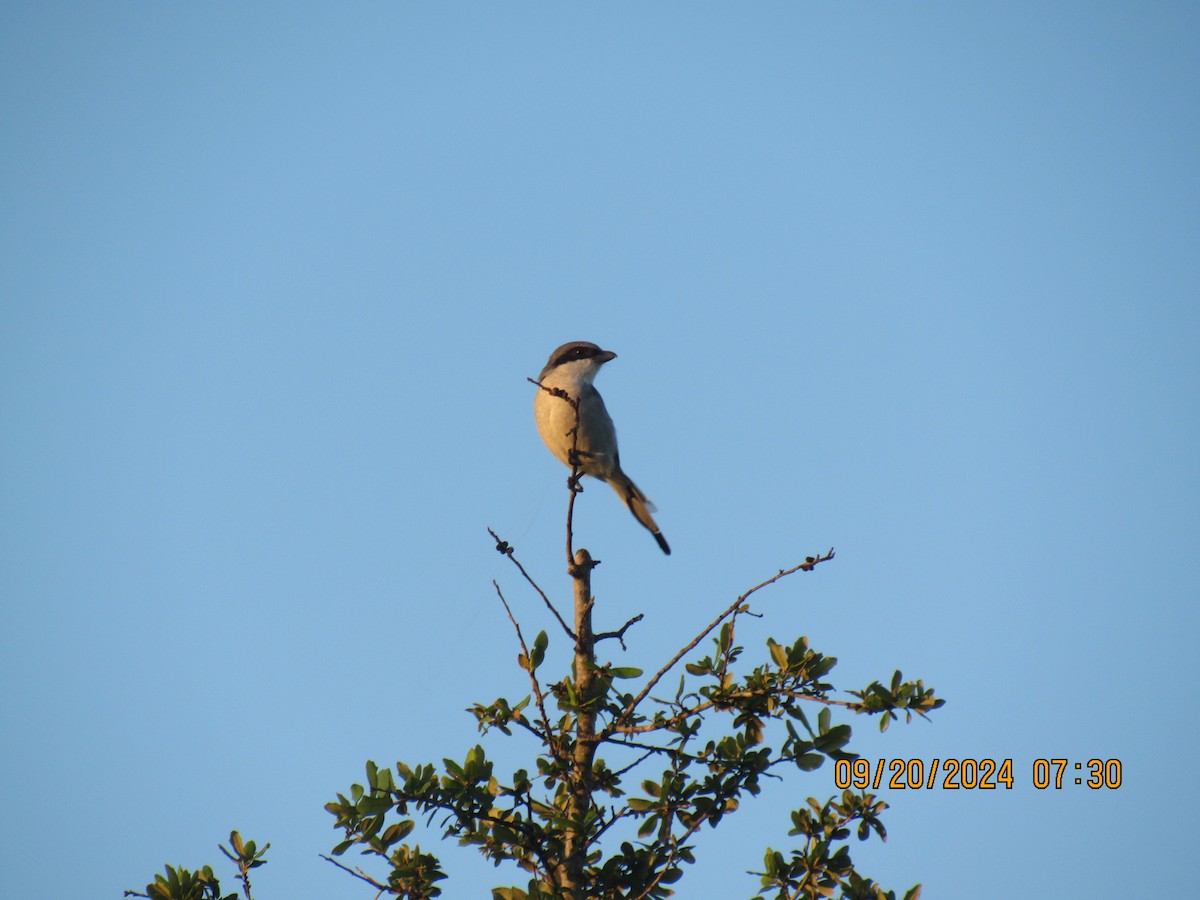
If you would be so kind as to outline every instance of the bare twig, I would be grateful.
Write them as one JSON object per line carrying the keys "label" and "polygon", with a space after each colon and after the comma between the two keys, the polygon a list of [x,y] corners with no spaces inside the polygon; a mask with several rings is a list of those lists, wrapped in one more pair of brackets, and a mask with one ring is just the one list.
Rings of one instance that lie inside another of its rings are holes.
{"label": "bare twig", "polygon": [[[662,748],[655,746],[651,746],[644,747],[639,746],[638,748],[647,750],[636,760],[623,768],[616,770],[612,773],[615,777],[619,778],[641,765],[645,760],[649,758],[657,752],[662,752],[667,748]],[[622,745],[618,742],[614,741],[611,743]]]}
{"label": "bare twig", "polygon": [[600,839],[610,828],[623,819],[633,814],[632,810],[627,806],[618,810],[606,809],[611,814],[607,821],[601,823],[594,835],[593,842],[598,843]]}
{"label": "bare twig", "polygon": [[[641,725],[619,725],[620,718],[612,723],[605,731],[603,738],[619,746],[627,744],[629,742],[612,738],[613,734],[625,735],[644,734],[670,729],[677,724],[715,707],[717,702],[710,700],[685,709],[668,719],[660,721],[651,721]],[[627,711],[621,718],[629,716]]]}
{"label": "bare twig", "polygon": [[528,666],[527,670],[534,694],[536,703],[541,717],[544,734],[543,740],[549,743],[554,740],[544,705],[544,697],[535,674],[531,656],[520,627],[507,603],[497,582],[493,579],[493,585],[517,634],[521,649]]}
{"label": "bare twig", "polygon": [[495,541],[497,551],[507,556],[515,565],[529,584],[533,587],[543,600],[545,604],[559,622],[566,634],[572,641],[576,640],[576,636],[544,592],[528,573],[514,555],[516,549],[507,542],[503,540],[489,527],[488,532]]}
{"label": "bare twig", "polygon": [[634,768],[651,755],[664,753],[671,754],[673,758],[682,758],[694,763],[707,763],[707,759],[692,753],[685,752],[682,748],[682,744],[678,747],[662,746],[615,738],[604,738],[605,743],[613,747],[641,750],[646,751],[636,762],[614,773],[619,776]]}
{"label": "bare twig", "polygon": [[595,635],[595,641],[598,642],[601,640],[614,638],[618,639],[623,650],[627,649],[623,638],[624,634],[630,627],[644,618],[644,614],[638,614],[626,622],[618,631],[606,632]]}
{"label": "bare twig", "polygon": [[580,411],[579,400],[560,388],[551,388],[532,378],[526,380],[552,396],[562,399],[572,407],[574,414],[574,425],[568,433],[572,439],[572,446],[567,458],[572,471],[568,480],[569,496],[566,524],[566,551],[569,573],[574,575],[573,523],[573,513],[576,494],[583,492],[581,481],[583,473],[578,445],[580,426]]}
{"label": "bare twig", "polygon": [[360,870],[351,868],[324,854],[319,854],[320,857],[333,864],[339,868],[377,888],[379,892],[376,897],[382,896],[389,888],[385,885],[381,884]]}
{"label": "bare twig", "polygon": [[786,570],[781,570],[774,576],[749,589],[737,598],[732,604],[659,670],[636,697],[628,704],[617,720],[606,729],[606,733],[611,733],[617,729],[617,722],[628,718],[661,679],[688,653],[692,650],[723,621],[735,612],[751,595],[785,577],[799,571],[811,571],[817,564],[833,559],[834,553],[832,547],[825,556],[807,557],[805,562]]}
{"label": "bare twig", "polygon": [[572,430],[572,451],[570,455],[572,471],[568,481],[569,495],[568,506],[566,518],[566,553],[568,564],[568,572],[574,577],[576,571],[574,567],[573,530],[573,516],[575,501],[577,494],[582,492],[582,486],[580,482],[583,473],[579,467],[579,460],[577,448],[578,442],[578,404],[573,404],[575,408],[576,425]]}

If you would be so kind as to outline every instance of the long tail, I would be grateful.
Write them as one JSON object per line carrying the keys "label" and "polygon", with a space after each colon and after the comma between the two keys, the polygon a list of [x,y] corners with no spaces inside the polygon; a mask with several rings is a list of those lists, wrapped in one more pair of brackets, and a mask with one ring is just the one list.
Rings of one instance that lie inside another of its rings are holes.
{"label": "long tail", "polygon": [[622,471],[618,470],[609,482],[627,506],[638,522],[651,532],[661,550],[669,556],[671,549],[651,514],[655,507],[642,492]]}

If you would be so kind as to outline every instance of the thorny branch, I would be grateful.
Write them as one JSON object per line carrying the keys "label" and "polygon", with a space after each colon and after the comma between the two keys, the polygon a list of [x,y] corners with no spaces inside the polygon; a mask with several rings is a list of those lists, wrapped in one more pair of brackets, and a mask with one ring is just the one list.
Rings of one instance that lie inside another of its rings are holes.
{"label": "thorny branch", "polygon": [[740,596],[706,628],[684,647],[656,673],[643,689],[627,706],[617,720],[606,729],[606,733],[611,733],[617,728],[620,721],[626,720],[645,699],[658,682],[687,654],[692,650],[723,621],[738,610],[751,595],[785,577],[799,571],[810,571],[818,564],[834,558],[834,551],[832,547],[825,555],[806,558],[805,562],[786,570],[781,570],[774,576],[749,589]]}
{"label": "thorny branch", "polygon": [[583,473],[580,463],[579,438],[580,413],[579,400],[560,388],[547,387],[536,379],[528,378],[527,380],[552,396],[562,399],[570,405],[574,412],[574,425],[568,433],[572,439],[572,446],[568,457],[572,472],[568,480],[569,496],[566,524],[566,548],[568,567],[568,573],[574,575],[573,522],[573,513],[576,494],[583,491],[581,480]]}
{"label": "thorny branch", "polygon": [[520,626],[514,617],[508,604],[497,582],[493,579],[493,585],[517,634],[521,649],[528,666],[527,670],[541,718],[544,735],[542,739],[548,742],[553,740],[552,731],[545,708],[543,693],[537,680],[529,650],[522,633]]}
{"label": "thorny branch", "polygon": [[369,876],[360,869],[351,868],[340,862],[324,854],[319,854],[320,858],[324,859],[339,868],[364,881],[378,889],[377,898],[388,891],[388,887],[380,883]]}
{"label": "thorny branch", "polygon": [[600,633],[594,636],[596,642],[605,639],[609,639],[616,638],[620,643],[623,651],[627,649],[623,638],[625,633],[630,627],[643,619],[645,615],[639,613],[624,624],[621,628],[616,631]]}
{"label": "thorny branch", "polygon": [[496,542],[496,550],[506,556],[513,562],[526,580],[542,598],[545,604],[559,622],[567,636],[574,642],[576,636],[541,588],[532,578],[515,556],[515,548],[507,542],[501,539],[491,527],[486,530]]}

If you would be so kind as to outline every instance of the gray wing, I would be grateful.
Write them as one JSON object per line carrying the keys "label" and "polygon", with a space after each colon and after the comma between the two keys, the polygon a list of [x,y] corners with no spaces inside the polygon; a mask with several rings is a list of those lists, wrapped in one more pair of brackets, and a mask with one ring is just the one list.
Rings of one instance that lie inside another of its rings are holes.
{"label": "gray wing", "polygon": [[619,469],[617,442],[615,427],[599,392],[590,385],[580,398],[580,430],[578,446],[582,457],[584,473],[606,480]]}

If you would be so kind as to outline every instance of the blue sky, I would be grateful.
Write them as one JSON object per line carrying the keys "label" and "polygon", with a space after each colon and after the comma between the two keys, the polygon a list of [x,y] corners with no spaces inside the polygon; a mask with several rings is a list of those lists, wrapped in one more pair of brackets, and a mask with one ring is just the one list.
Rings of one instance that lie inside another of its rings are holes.
{"label": "blue sky", "polygon": [[[1012,758],[1018,785],[1012,792],[886,791],[889,844],[854,847],[862,870],[899,891],[920,880],[928,897],[1125,897],[1133,880],[1171,886],[1190,876],[1196,782],[1183,765],[1197,744],[1195,559],[1200,533],[1200,169],[1200,11],[1178,3],[616,4],[45,4],[0,8],[0,787],[0,893],[17,898],[116,897],[171,864],[213,864],[231,827],[274,846],[255,883],[257,898],[369,896],[365,888],[317,858],[337,841],[323,804],[362,778],[363,763],[459,758],[478,740],[467,705],[527,692],[494,578],[530,634],[550,623],[485,533],[495,527],[550,592],[570,595],[560,556],[565,472],[540,445],[531,416],[533,377],[558,343],[587,338],[619,353],[598,381],[620,429],[625,467],[654,500],[674,554],[666,559],[603,485],[581,497],[578,539],[604,561],[596,576],[600,628],[646,613],[619,662],[653,670],[742,590],[813,552],[836,546],[834,562],[766,591],[741,634],[755,660],[765,639],[802,635],[841,662],[833,680],[849,689],[902,668],[949,700],[933,719],[876,735],[873,721],[856,722],[854,749],[873,759]],[[787,847],[788,810],[833,791],[831,767],[772,786],[702,845],[679,896],[751,896],[765,846]],[[1033,789],[1033,759],[1121,759],[1125,781],[1117,791]],[[428,836],[450,874],[446,896],[478,896],[520,877]],[[488,750],[515,768],[531,748],[501,739]]]}

